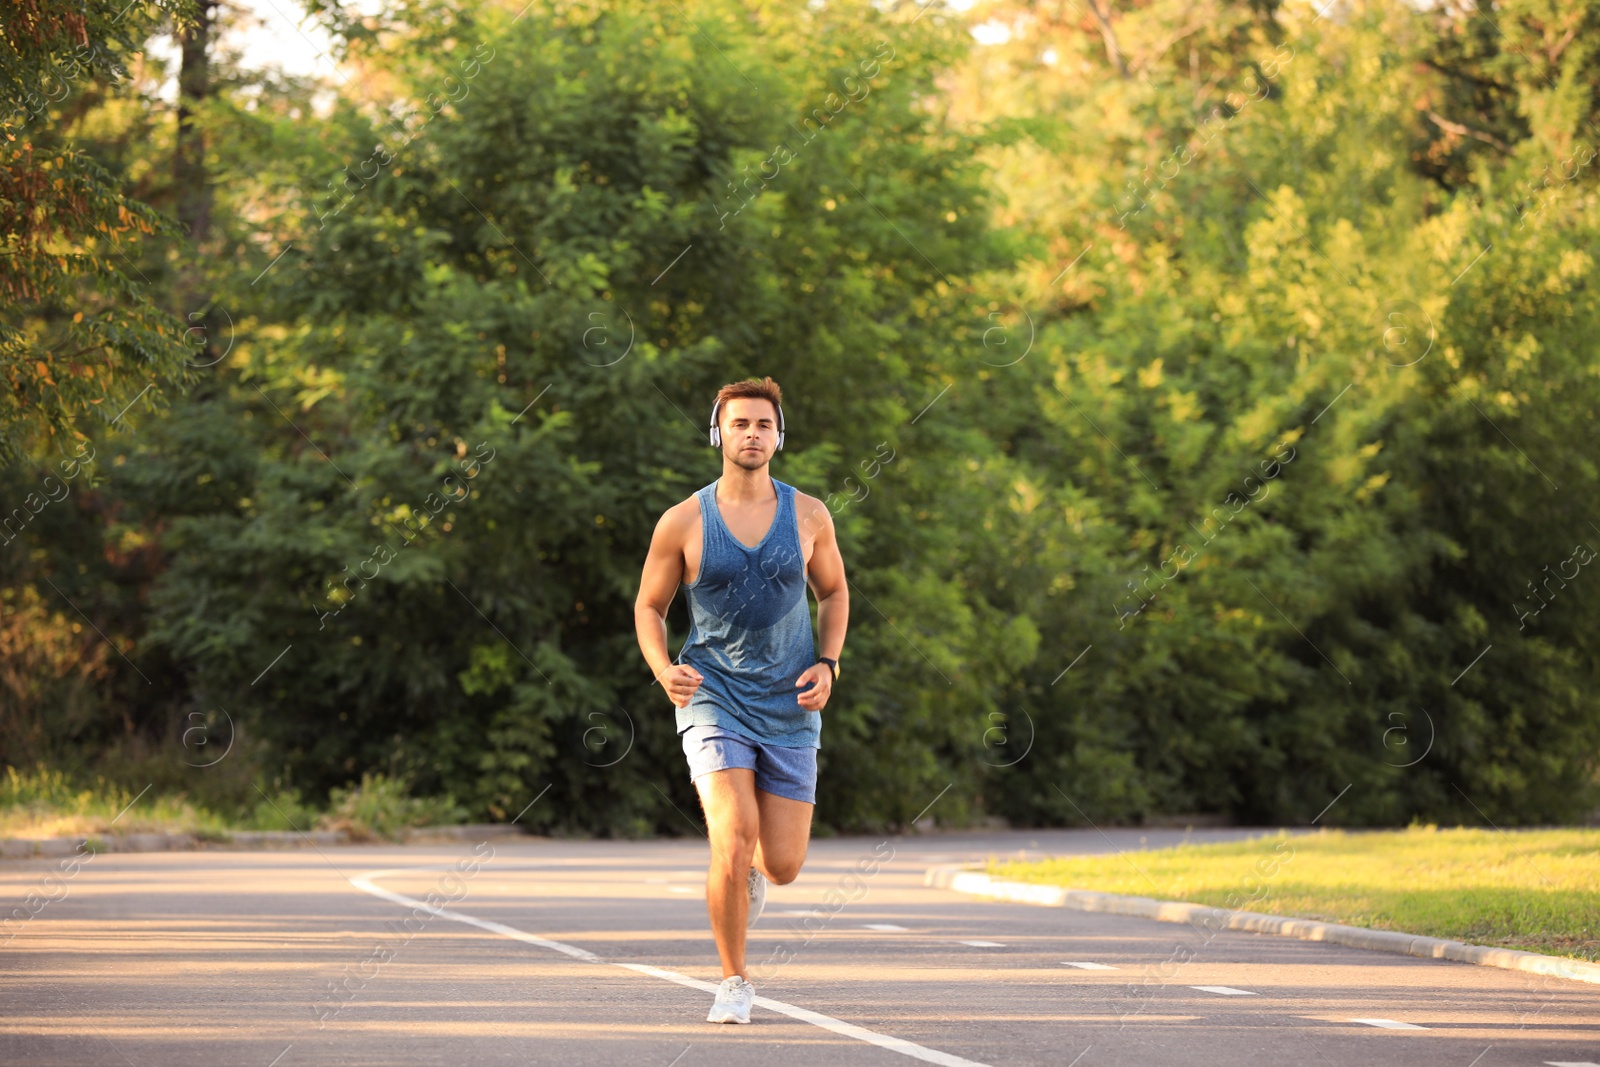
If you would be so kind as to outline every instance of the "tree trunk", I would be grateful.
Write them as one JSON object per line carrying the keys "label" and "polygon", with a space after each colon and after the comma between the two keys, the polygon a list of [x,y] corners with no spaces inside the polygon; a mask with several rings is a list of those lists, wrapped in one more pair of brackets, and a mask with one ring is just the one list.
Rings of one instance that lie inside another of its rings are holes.
{"label": "tree trunk", "polygon": [[195,326],[190,335],[195,341],[191,364],[206,365],[213,361],[213,341],[211,337],[214,316],[209,313],[210,297],[200,262],[211,232],[212,192],[205,166],[205,135],[196,117],[210,94],[209,48],[217,0],[201,0],[195,5],[195,23],[180,32],[181,66],[178,78],[177,124],[173,170],[175,214],[189,235],[191,261],[179,270],[176,288],[180,315]]}
{"label": "tree trunk", "polygon": [[197,245],[204,243],[209,234],[212,199],[205,169],[205,137],[195,120],[196,113],[210,94],[209,49],[215,0],[201,0],[196,9],[196,23],[180,34],[181,66],[178,81],[178,95],[176,149],[174,163],[174,188],[177,217],[185,226],[192,241]]}
{"label": "tree trunk", "polygon": [[1124,79],[1130,77],[1129,69],[1121,52],[1111,20],[1112,11],[1108,0],[1087,0],[1091,12],[1100,30],[1108,59]]}

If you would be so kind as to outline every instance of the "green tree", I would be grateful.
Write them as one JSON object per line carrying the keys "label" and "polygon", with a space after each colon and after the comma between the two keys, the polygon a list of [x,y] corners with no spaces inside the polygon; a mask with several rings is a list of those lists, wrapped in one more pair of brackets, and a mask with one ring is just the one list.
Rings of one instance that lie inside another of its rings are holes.
{"label": "green tree", "polygon": [[[838,505],[854,582],[890,620],[858,606],[851,656],[856,690],[830,708],[830,814],[837,825],[881,824],[915,816],[949,779],[952,747],[974,748],[994,676],[1028,655],[1029,628],[1007,649],[993,648],[987,624],[1010,625],[977,606],[938,556],[956,535],[921,518],[942,491],[939,473],[976,434],[930,434],[912,450],[899,431],[944,384],[949,333],[969,317],[966,277],[1002,262],[988,231],[969,138],[948,132],[920,102],[962,46],[954,33],[841,13],[779,14],[755,28],[717,4],[679,15],[621,3],[593,13],[540,11],[413,27],[425,50],[389,41],[365,56],[420,104],[406,113],[351,100],[326,126],[333,194],[313,200],[292,254],[264,280],[273,306],[298,308],[304,320],[282,338],[250,337],[221,370],[228,391],[141,436],[119,483],[143,523],[163,522],[168,564],[153,592],[156,638],[184,668],[198,697],[240,711],[319,789],[376,768],[406,775],[427,791],[453,790],[493,817],[511,817],[548,781],[557,791],[527,818],[535,824],[621,831],[688,830],[665,797],[690,810],[668,704],[639,665],[630,612],[644,550],[658,513],[717,473],[703,436],[706,402],[723,380],[770,372],[790,391],[790,442],[774,473]],[[867,499],[845,505],[843,479],[904,444]]]}
{"label": "green tree", "polygon": [[181,322],[152,304],[139,281],[127,273],[126,249],[141,235],[174,235],[172,224],[126,190],[92,155],[62,140],[49,120],[56,103],[76,97],[81,79],[121,77],[127,57],[138,51],[159,19],[188,17],[187,0],[167,0],[132,6],[110,0],[85,0],[72,6],[24,3],[8,15],[0,34],[0,235],[0,302],[0,370],[6,386],[0,398],[0,459],[15,460],[35,434],[75,444],[87,435],[77,422],[90,413],[102,424],[113,423],[136,398],[161,399],[164,390],[182,388],[186,350]]}
{"label": "green tree", "polygon": [[[0,640],[7,665],[0,673],[0,761],[30,767],[39,759],[81,775],[102,773],[171,791],[192,791],[218,807],[251,807],[260,802],[250,779],[272,760],[250,739],[241,737],[224,769],[199,773],[182,743],[193,714],[215,713],[216,705],[201,706],[188,674],[150,640],[149,592],[168,562],[159,547],[166,517],[132,508],[113,475],[143,434],[161,426],[166,400],[188,419],[219,395],[218,371],[237,337],[281,336],[283,319],[270,304],[243,299],[276,254],[285,189],[300,179],[307,147],[298,119],[311,113],[312,85],[239,68],[235,55],[209,56],[211,94],[188,108],[192,130],[205,129],[202,171],[219,180],[208,241],[160,220],[183,216],[182,206],[195,186],[174,181],[178,123],[162,89],[172,69],[155,56],[138,54],[146,36],[182,30],[183,22],[156,22],[130,8],[114,71],[79,63],[80,82],[44,81],[28,115],[16,115],[12,134],[93,164],[107,186],[158,223],[150,239],[88,246],[124,276],[138,279],[137,301],[109,301],[106,312],[156,322],[173,342],[167,353],[183,363],[182,393],[130,377],[108,377],[94,356],[78,386],[99,383],[125,394],[88,405],[98,418],[68,421],[65,442],[43,431],[50,419],[70,418],[71,405],[31,408],[9,428],[22,454],[0,467]],[[57,336],[41,304],[11,306],[38,344]]]}
{"label": "green tree", "polygon": [[[1593,331],[1586,238],[1596,221],[1571,176],[1596,109],[1591,56],[1560,41],[1591,18],[1579,8],[1503,11],[1504,43],[1468,13],[1381,5],[1319,19],[1309,12],[1238,12],[1182,48],[1149,7],[1119,16],[1121,53],[1149,77],[1126,80],[1077,32],[1016,40],[972,77],[1019,71],[1012,95],[976,117],[1027,123],[1047,99],[1065,115],[1104,118],[1042,128],[995,160],[1008,201],[1035,221],[1041,254],[1021,268],[1042,324],[1030,400],[1050,423],[1043,434],[1019,406],[994,431],[1057,506],[1038,511],[1078,532],[1077,550],[1043,555],[1059,573],[1019,583],[1013,610],[1039,619],[1047,648],[1093,648],[1065,693],[1042,672],[1029,692],[1042,739],[999,806],[1019,818],[1125,817],[1134,810],[1213,812],[1245,820],[1308,820],[1351,787],[1327,820],[1366,823],[1425,818],[1522,822],[1571,818],[1593,809],[1600,708],[1587,696],[1595,676],[1590,602],[1569,594],[1525,633],[1510,602],[1524,581],[1574,554],[1595,469],[1567,440],[1590,419],[1597,391],[1582,336]],[[1108,738],[1103,765],[1137,767],[1133,790],[1082,770],[1074,755]],[[1529,176],[1564,159],[1568,197],[1530,195]],[[1475,138],[1455,110],[1474,93],[1495,95]],[[1083,595],[1044,599],[1039,591],[1063,588]]]}

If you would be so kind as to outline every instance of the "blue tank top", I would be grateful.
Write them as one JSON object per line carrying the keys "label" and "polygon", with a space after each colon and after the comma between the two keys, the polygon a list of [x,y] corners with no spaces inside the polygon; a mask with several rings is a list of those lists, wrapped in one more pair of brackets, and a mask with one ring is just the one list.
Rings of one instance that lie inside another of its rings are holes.
{"label": "blue tank top", "polygon": [[806,593],[805,566],[792,487],[773,478],[778,500],[774,521],[762,541],[752,549],[735,538],[722,519],[715,495],[720,479],[698,491],[704,542],[696,581],[685,586],[691,614],[691,629],[677,660],[697,669],[704,679],[686,707],[676,709],[678,734],[696,725],[717,726],[755,740],[784,747],[820,747],[820,714],[800,707],[797,698],[813,686],[796,687],[798,675],[818,661]]}

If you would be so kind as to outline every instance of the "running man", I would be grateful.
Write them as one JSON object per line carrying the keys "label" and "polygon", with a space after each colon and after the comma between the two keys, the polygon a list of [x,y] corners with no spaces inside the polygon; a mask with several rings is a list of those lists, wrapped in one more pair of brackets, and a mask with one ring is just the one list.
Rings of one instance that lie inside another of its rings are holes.
{"label": "running man", "polygon": [[[707,880],[708,912],[724,975],[707,1022],[749,1023],[754,991],[746,976],[746,930],[764,906],[767,883],[788,884],[796,878],[806,855],[814,806],[822,710],[830,697],[847,628],[848,590],[831,514],[823,502],[771,477],[767,465],[785,437],[779,386],[770,377],[727,384],[719,390],[712,410],[709,441],[723,453],[720,478],[665,512],[657,524],[646,559],[635,609],[637,637],[645,659],[676,708],[677,729],[705,815],[712,852]],[[681,582],[687,590],[692,626],[675,663],[669,654],[665,618]],[[822,657],[817,656],[805,591],[808,582],[817,599]]]}

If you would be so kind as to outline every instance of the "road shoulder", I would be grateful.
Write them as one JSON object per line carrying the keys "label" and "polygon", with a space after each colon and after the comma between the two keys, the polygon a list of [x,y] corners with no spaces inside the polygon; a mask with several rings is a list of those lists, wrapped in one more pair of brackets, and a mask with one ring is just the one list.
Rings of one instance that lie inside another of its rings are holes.
{"label": "road shoulder", "polygon": [[1524,951],[1468,944],[1458,941],[1309,920],[1238,911],[1190,903],[1037,884],[997,880],[978,869],[961,865],[940,865],[926,870],[924,885],[997,900],[1153,919],[1165,922],[1185,923],[1211,931],[1232,930],[1326,942],[1378,951],[1523,971],[1600,984],[1600,964]]}

